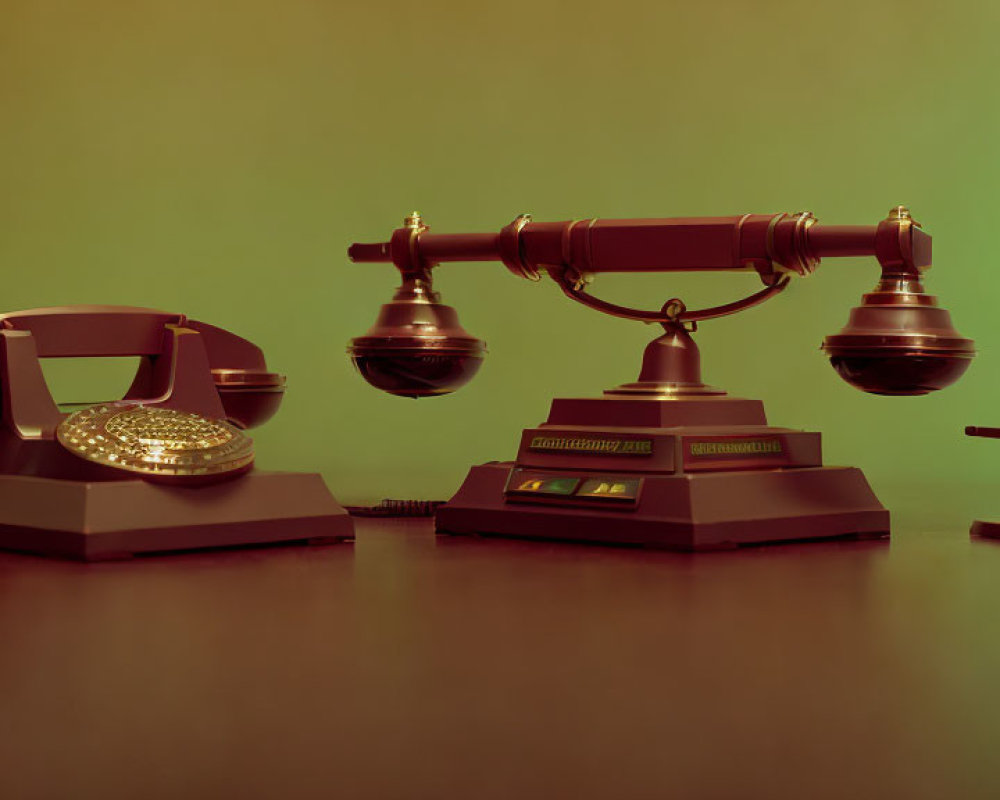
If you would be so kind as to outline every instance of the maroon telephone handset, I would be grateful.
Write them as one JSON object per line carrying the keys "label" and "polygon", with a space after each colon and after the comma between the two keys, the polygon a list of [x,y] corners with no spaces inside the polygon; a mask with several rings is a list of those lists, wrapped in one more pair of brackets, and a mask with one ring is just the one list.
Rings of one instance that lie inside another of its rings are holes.
{"label": "maroon telephone handset", "polygon": [[2,423],[20,439],[53,439],[64,414],[60,412],[46,384],[39,360],[43,358],[140,356],[140,366],[124,400],[186,411],[215,419],[224,419],[244,429],[260,425],[274,415],[283,396],[285,377],[268,371],[264,356],[256,345],[226,330],[170,312],[136,307],[92,305],[43,308],[0,314],[0,378],[3,394]]}
{"label": "maroon telephone handset", "polygon": [[[975,353],[973,342],[954,329],[949,313],[924,291],[922,275],[931,266],[931,240],[904,206],[897,206],[878,224],[859,226],[822,225],[809,213],[690,218],[598,219],[538,222],[523,214],[495,233],[447,234],[432,232],[415,212],[385,242],[351,245],[348,256],[358,263],[393,263],[403,281],[368,333],[353,339],[348,350],[361,375],[376,388],[406,397],[442,396],[464,385],[476,374],[485,353],[485,345],[461,327],[454,309],[441,303],[432,281],[432,268],[443,263],[499,261],[519,277],[537,280],[547,274],[569,298],[605,314],[664,325],[668,335],[646,351],[640,384],[690,383],[695,370],[696,349],[686,330],[698,322],[739,312],[775,296],[787,286],[792,276],[810,274],[824,258],[873,255],[882,270],[876,289],[864,295],[842,330],[825,338],[822,347],[839,376],[858,389],[875,394],[916,395],[943,389],[962,377]],[[587,290],[591,277],[605,272],[754,271],[765,287],[736,301],[709,308],[689,309],[675,297],[658,308],[637,309],[610,303]],[[692,355],[682,361],[674,358],[682,348]]]}

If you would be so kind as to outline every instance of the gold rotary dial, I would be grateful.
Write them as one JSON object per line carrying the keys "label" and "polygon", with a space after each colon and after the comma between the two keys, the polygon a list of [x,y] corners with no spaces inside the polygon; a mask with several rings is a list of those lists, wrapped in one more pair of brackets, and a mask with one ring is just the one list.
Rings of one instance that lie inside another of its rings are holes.
{"label": "gold rotary dial", "polygon": [[254,456],[252,439],[230,424],[180,410],[130,403],[97,405],[69,415],[57,428],[57,438],[62,445],[77,456],[92,462],[154,478],[198,478],[221,477],[242,472],[252,464]]}

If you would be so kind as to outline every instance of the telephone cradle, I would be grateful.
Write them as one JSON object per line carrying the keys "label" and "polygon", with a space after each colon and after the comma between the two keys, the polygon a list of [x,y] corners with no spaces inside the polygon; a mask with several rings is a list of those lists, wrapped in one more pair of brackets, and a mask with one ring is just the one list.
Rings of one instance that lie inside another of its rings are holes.
{"label": "telephone cradle", "polygon": [[[974,342],[956,331],[948,311],[923,289],[922,276],[932,264],[931,238],[903,205],[873,226],[822,225],[811,213],[636,219],[598,218],[543,222],[523,213],[498,232],[449,234],[432,231],[416,211],[384,241],[352,244],[347,254],[355,263],[394,264],[402,281],[365,335],[352,339],[347,350],[361,376],[376,388],[403,397],[434,397],[457,390],[474,378],[486,353],[485,343],[469,334],[433,287],[433,270],[444,263],[499,262],[517,276],[535,282],[547,276],[570,299],[605,315],[662,326],[664,333],[645,347],[638,380],[605,391],[603,397],[555,399],[546,423],[523,433],[516,461],[474,466],[456,495],[435,512],[439,532],[590,541],[698,550],[775,541],[881,537],[889,533],[889,516],[858,469],[823,465],[819,434],[769,426],[760,401],[734,398],[702,382],[700,354],[692,336],[700,323],[742,312],[780,295],[794,277],[810,275],[825,258],[873,256],[881,269],[877,285],[851,311],[846,326],[823,340],[822,348],[836,373],[852,387],[878,395],[917,396],[944,389],[962,377],[975,355]],[[620,306],[592,292],[598,274],[684,272],[756,273],[764,288],[728,303],[694,310],[674,296],[657,308]],[[766,342],[756,342],[757,354],[771,362]],[[572,357],[565,346],[549,354],[550,359]]]}
{"label": "telephone cradle", "polygon": [[82,458],[60,443],[57,431],[68,415],[59,409],[44,378],[40,358],[139,356],[138,370],[123,400],[106,404],[113,409],[119,406],[174,410],[223,424],[235,433],[262,424],[275,414],[284,393],[284,377],[269,371],[259,347],[226,330],[165,311],[121,306],[72,306],[36,309],[0,314],[0,380],[3,386],[0,419],[0,548],[89,561],[131,557],[135,554],[286,542],[329,543],[353,538],[352,520],[331,494],[319,474],[253,470],[251,447],[249,462],[227,480],[153,479]]}

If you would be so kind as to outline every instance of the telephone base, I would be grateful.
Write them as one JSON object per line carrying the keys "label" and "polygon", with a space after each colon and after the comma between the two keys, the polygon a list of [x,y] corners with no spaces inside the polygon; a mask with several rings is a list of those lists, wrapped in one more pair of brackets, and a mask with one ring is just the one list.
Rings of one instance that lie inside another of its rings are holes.
{"label": "telephone base", "polygon": [[139,478],[108,481],[83,481],[16,475],[0,475],[0,548],[87,561],[116,559],[146,553],[295,542],[325,543],[353,539],[353,523],[345,510],[333,498],[319,474],[253,471],[230,481],[199,487],[184,487],[150,483]]}
{"label": "telephone base", "polygon": [[[522,538],[606,543],[678,550],[712,550],[764,543],[842,538],[865,539],[885,537],[889,532],[889,512],[879,503],[859,468],[821,466],[791,469],[741,470],[678,474],[636,474],[643,484],[633,504],[589,503],[577,498],[512,498],[509,488],[514,462],[475,465],[456,495],[437,510],[436,526],[438,533],[494,535]],[[576,476],[574,471],[562,469],[556,474]],[[579,470],[580,480],[586,480],[587,473]]]}

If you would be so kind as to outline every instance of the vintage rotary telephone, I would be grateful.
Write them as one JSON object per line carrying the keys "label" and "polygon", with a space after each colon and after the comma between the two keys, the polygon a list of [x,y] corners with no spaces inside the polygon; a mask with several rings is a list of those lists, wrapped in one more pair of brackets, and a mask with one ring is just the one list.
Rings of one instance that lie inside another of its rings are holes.
{"label": "vintage rotary telephone", "polygon": [[[547,423],[524,432],[516,462],[474,466],[459,492],[436,512],[440,531],[605,541],[691,549],[780,540],[888,534],[889,518],[858,469],[822,466],[819,434],[767,426],[761,402],[731,398],[701,381],[699,352],[691,336],[698,322],[742,311],[781,293],[793,276],[810,274],[823,258],[873,255],[881,266],[881,278],[839,333],[826,337],[823,347],[838,375],[863,391],[891,395],[918,395],[946,387],[962,376],[974,355],[973,342],[956,332],[948,314],[922,287],[922,274],[931,264],[931,239],[900,205],[872,226],[826,226],[807,213],[706,218],[608,220],[596,219],[543,223],[522,215],[496,234],[433,234],[415,213],[385,243],[352,245],[348,255],[355,262],[391,262],[399,269],[403,282],[368,333],[353,340],[348,350],[362,376],[378,389],[412,398],[452,392],[476,375],[486,348],[460,326],[454,310],[442,304],[432,286],[431,268],[450,261],[502,261],[515,275],[536,281],[546,273],[568,297],[606,314],[663,325],[664,333],[646,347],[638,380],[606,391],[601,398],[555,399]],[[764,287],[750,296],[713,308],[690,310],[676,298],[653,310],[629,308],[598,299],[586,290],[594,274],[612,272],[732,271],[756,271]]]}
{"label": "vintage rotary telephone", "polygon": [[[121,306],[71,306],[0,314],[0,380],[3,394],[0,415],[0,547],[91,560],[127,556],[135,553],[300,540],[338,540],[352,536],[351,522],[317,475],[255,471],[252,441],[241,431],[265,423],[279,409],[286,378],[270,371],[258,346],[228,331],[169,312]],[[123,400],[98,404],[69,415],[59,410],[45,382],[40,358],[140,356],[138,371]]]}

